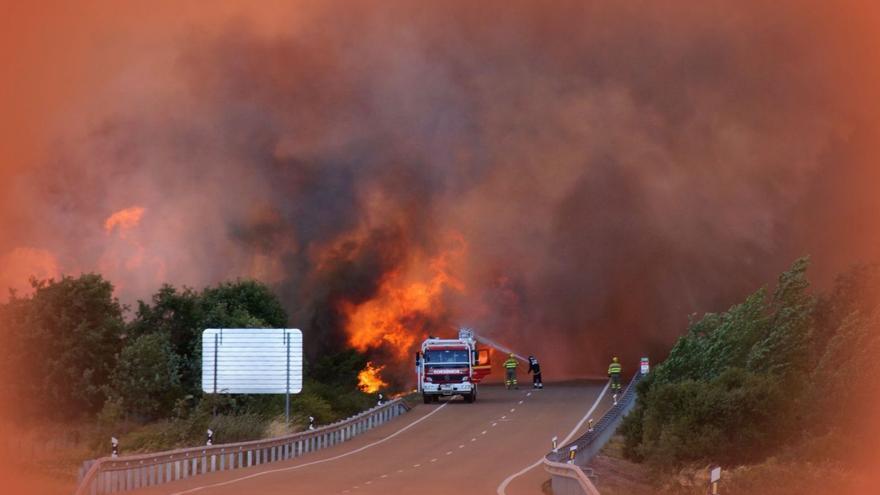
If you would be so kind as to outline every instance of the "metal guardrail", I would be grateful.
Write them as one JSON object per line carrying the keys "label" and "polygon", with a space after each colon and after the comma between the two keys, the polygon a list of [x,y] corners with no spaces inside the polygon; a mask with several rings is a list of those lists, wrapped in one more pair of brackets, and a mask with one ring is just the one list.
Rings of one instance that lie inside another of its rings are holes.
{"label": "metal guardrail", "polygon": [[180,449],[156,453],[102,458],[85,463],[86,469],[74,495],[100,495],[121,492],[166,483],[209,473],[242,468],[290,459],[338,444],[385,423],[411,409],[401,398],[385,403],[341,421],[314,429],[272,439]]}
{"label": "metal guardrail", "polygon": [[[613,435],[625,415],[631,411],[635,404],[637,385],[644,376],[638,372],[631,380],[619,398],[617,404],[607,411],[592,429],[573,441],[546,455],[544,460],[545,470],[551,474],[554,494],[559,495],[577,494],[598,495],[598,492],[581,469],[585,465],[597,454]],[[573,446],[577,447],[574,459],[569,459],[570,451]],[[576,470],[580,474],[575,474],[572,470]]]}
{"label": "metal guardrail", "polygon": [[553,490],[553,495],[600,495],[600,493],[590,480],[580,468],[573,465],[551,461],[546,458],[543,461],[545,470],[552,476]]}
{"label": "metal guardrail", "polygon": [[637,373],[631,380],[619,398],[617,404],[607,411],[592,429],[573,441],[557,449],[557,451],[548,453],[546,457],[549,461],[566,463],[569,459],[569,451],[572,446],[577,446],[574,464],[581,466],[585,465],[604,445],[627,413],[631,410],[635,403],[636,393],[636,386],[643,376],[641,373]]}

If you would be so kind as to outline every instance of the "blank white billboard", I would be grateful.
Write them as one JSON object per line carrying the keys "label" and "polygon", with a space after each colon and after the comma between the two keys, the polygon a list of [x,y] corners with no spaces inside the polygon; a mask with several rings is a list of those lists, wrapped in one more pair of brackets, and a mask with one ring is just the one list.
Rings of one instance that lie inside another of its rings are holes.
{"label": "blank white billboard", "polygon": [[303,373],[303,357],[302,332],[297,329],[206,329],[202,335],[202,390],[206,393],[264,394],[300,393],[302,389]]}

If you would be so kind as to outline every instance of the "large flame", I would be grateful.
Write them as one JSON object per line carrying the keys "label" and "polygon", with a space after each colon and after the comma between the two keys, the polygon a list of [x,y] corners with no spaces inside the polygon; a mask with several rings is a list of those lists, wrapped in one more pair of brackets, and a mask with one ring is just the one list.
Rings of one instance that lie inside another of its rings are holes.
{"label": "large flame", "polygon": [[[465,244],[460,235],[454,235],[452,246],[434,257],[413,257],[406,266],[398,267],[384,274],[379,287],[373,298],[360,304],[344,301],[339,305],[347,320],[346,329],[349,344],[359,351],[382,356],[390,364],[399,365],[408,361],[419,344],[429,333],[441,331],[448,325],[448,311],[444,304],[444,296],[451,291],[464,292],[465,285],[452,274],[451,264],[464,253]],[[377,388],[369,385],[367,378],[382,381],[381,371],[385,368],[384,364],[377,368],[367,368],[360,375],[361,388],[365,390]]]}
{"label": "large flame", "polygon": [[430,278],[427,282],[408,280],[399,269],[386,274],[376,297],[358,306],[345,301],[341,307],[348,317],[347,330],[350,345],[363,352],[382,347],[389,350],[391,355],[398,360],[406,360],[418,343],[427,335],[428,331],[442,320],[445,313],[442,297],[446,290],[451,289],[461,292],[465,289],[463,283],[448,272],[449,257],[460,251],[448,251],[438,256],[428,262]]}
{"label": "large flame", "polygon": [[359,389],[367,393],[373,393],[377,392],[382,388],[387,386],[388,384],[380,378],[380,372],[386,367],[383,365],[379,366],[375,366],[372,362],[368,362],[364,369],[358,373]]}

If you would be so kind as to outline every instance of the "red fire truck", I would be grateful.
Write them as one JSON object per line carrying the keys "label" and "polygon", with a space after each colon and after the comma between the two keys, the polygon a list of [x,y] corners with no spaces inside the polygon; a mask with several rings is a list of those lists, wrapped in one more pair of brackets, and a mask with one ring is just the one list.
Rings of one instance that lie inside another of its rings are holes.
{"label": "red fire truck", "polygon": [[416,357],[416,367],[418,387],[423,396],[424,403],[437,402],[440,397],[460,395],[470,404],[476,400],[478,383],[490,373],[491,367],[489,349],[477,349],[473,332],[469,329],[461,329],[457,339],[443,339],[430,337],[424,341]]}

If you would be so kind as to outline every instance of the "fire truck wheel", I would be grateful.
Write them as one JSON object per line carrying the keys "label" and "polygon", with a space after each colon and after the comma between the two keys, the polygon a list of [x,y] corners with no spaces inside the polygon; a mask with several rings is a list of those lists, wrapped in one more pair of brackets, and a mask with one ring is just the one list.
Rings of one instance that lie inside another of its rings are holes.
{"label": "fire truck wheel", "polygon": [[474,393],[470,393],[468,394],[464,394],[463,396],[466,403],[472,403],[475,401],[475,397],[476,398]]}
{"label": "fire truck wheel", "polygon": [[423,394],[423,400],[424,404],[428,404],[432,402],[432,398],[431,396],[427,394]]}

